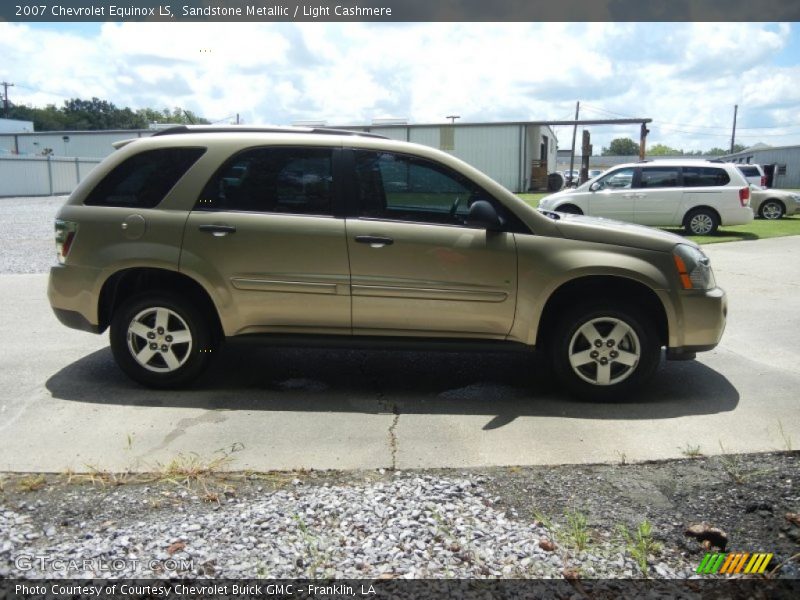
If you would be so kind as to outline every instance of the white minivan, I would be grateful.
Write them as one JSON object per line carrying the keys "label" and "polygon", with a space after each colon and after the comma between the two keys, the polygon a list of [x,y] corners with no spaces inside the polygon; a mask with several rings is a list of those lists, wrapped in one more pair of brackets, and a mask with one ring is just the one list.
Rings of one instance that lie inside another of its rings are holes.
{"label": "white minivan", "polygon": [[651,226],[682,227],[690,234],[705,235],[714,233],[719,226],[747,224],[753,220],[753,213],[750,207],[750,187],[742,174],[733,164],[698,160],[658,160],[618,165],[606,171],[603,175],[571,190],[566,190],[547,196],[540,201],[539,208],[544,210],[604,217]]}

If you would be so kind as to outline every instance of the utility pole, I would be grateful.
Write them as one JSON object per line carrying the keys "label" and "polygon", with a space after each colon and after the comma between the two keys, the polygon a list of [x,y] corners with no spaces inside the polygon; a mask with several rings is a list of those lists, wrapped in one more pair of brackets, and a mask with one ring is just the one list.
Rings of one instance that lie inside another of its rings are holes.
{"label": "utility pole", "polygon": [[650,130],[646,127],[646,123],[642,122],[640,128],[639,158],[640,161],[644,161],[646,152],[646,138]]}
{"label": "utility pole", "polygon": [[455,122],[455,120],[461,118],[459,115],[449,115],[445,117],[451,120],[451,124]]}
{"label": "utility pole", "polygon": [[731,141],[730,150],[731,155],[734,153],[735,139],[736,127],[738,108],[738,104],[734,106],[734,111],[733,124]]}
{"label": "utility pole", "polygon": [[571,153],[569,174],[567,182],[567,186],[571,185],[573,179],[573,175],[575,154],[576,134],[577,130],[577,122],[579,114],[579,110],[580,102],[576,102],[575,121],[576,121],[573,127],[572,146]]}
{"label": "utility pole", "polygon": [[9,103],[8,102],[8,87],[14,87],[15,84],[4,81],[0,83],[4,88],[4,118],[8,118]]}

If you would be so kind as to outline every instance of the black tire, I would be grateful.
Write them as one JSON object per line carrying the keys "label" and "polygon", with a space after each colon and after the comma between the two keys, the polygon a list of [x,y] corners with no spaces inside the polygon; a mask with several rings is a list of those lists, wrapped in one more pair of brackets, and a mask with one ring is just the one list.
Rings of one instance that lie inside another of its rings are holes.
{"label": "black tire", "polygon": [[719,218],[716,212],[710,209],[704,208],[699,208],[691,211],[687,214],[684,220],[684,227],[688,234],[693,235],[713,235],[719,226]]}
{"label": "black tire", "polygon": [[777,220],[783,217],[785,213],[785,207],[781,201],[774,199],[768,199],[763,202],[759,208],[759,216],[764,219],[771,220]]}
{"label": "black tire", "polygon": [[[660,361],[661,347],[653,319],[632,305],[617,301],[608,300],[600,303],[582,304],[568,309],[556,325],[549,345],[553,370],[558,378],[572,395],[582,399],[606,401],[625,400],[652,376]],[[622,327],[614,337],[624,332],[619,342],[609,346],[610,335],[619,323]],[[587,325],[593,333],[591,339],[581,330]],[[608,382],[603,381],[603,370],[608,374]],[[571,362],[571,356],[575,357],[576,367]],[[594,351],[598,355],[589,357]],[[635,360],[634,364],[623,364]]]}
{"label": "black tire", "polygon": [[[135,381],[149,387],[163,389],[184,386],[199,376],[207,365],[216,347],[208,319],[189,302],[178,296],[168,292],[148,292],[131,297],[116,310],[111,320],[110,341],[112,352],[117,363],[123,372]],[[129,328],[134,327],[137,322],[143,335],[129,334]],[[159,330],[164,321],[156,322],[166,316],[167,325]],[[138,360],[135,355],[136,351],[143,352]],[[152,339],[144,337],[145,331],[147,336],[154,335]]]}
{"label": "black tire", "polygon": [[563,213],[581,215],[583,214],[582,210],[578,207],[574,205],[570,204],[559,206],[555,211]]}

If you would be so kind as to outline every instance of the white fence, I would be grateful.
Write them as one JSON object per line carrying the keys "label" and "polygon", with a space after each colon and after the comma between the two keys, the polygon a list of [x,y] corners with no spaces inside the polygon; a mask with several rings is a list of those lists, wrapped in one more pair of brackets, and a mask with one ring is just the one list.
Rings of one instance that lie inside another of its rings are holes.
{"label": "white fence", "polygon": [[62,157],[34,157],[0,156],[0,197],[9,196],[41,196],[65,194],[69,194],[86,175],[99,163],[102,159]]}

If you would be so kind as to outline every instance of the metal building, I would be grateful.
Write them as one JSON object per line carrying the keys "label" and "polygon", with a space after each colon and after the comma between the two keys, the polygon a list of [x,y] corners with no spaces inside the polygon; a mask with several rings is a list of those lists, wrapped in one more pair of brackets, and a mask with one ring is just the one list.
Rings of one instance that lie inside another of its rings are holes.
{"label": "metal building", "polygon": [[[548,174],[556,171],[556,153],[557,141],[551,127],[540,122],[501,122],[496,123],[412,124],[381,124],[342,126],[338,128],[370,132],[390,138],[418,143],[446,151],[476,167],[512,191],[523,192],[532,188],[546,190]],[[139,130],[78,131],[0,134],[0,154],[12,154],[24,156],[37,156],[103,158],[113,151],[112,143],[121,140],[152,135],[155,131],[151,129]]]}
{"label": "metal building", "polygon": [[155,130],[145,129],[139,130],[68,131],[56,131],[25,133],[0,133],[0,154],[14,154],[26,156],[38,156],[49,155],[61,157],[104,158],[114,150],[111,144],[116,141],[139,137],[145,137],[153,134]]}
{"label": "metal building", "polygon": [[740,152],[724,156],[720,159],[727,162],[758,164],[765,166],[765,171],[772,171],[772,179],[771,188],[800,189],[800,145],[773,147],[759,145]]}

